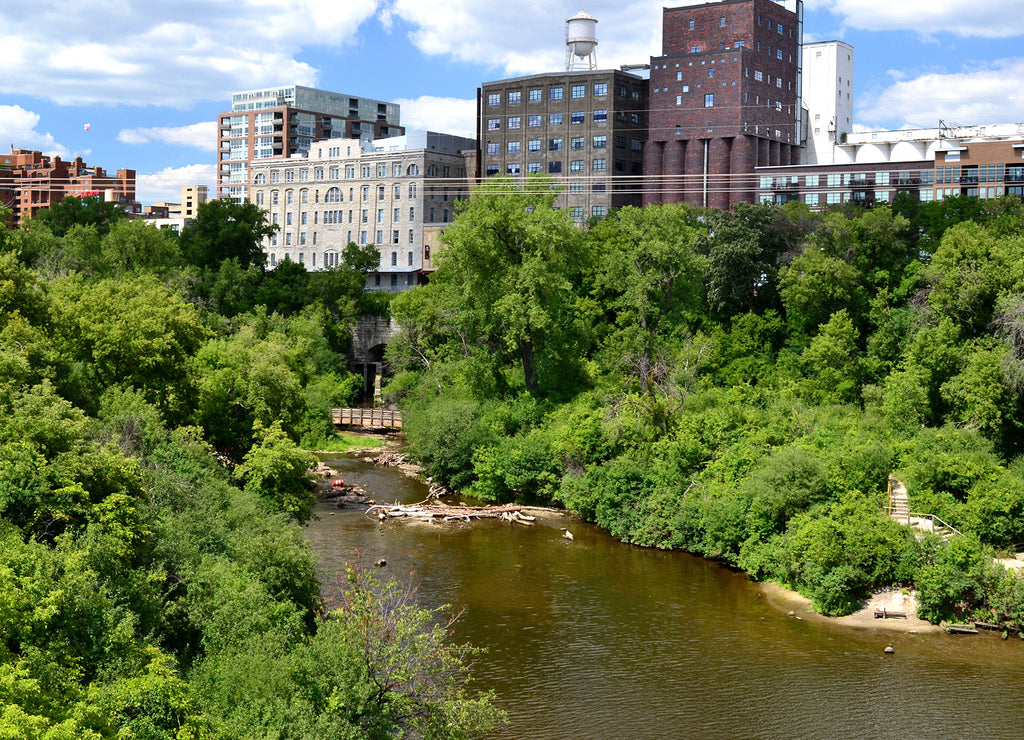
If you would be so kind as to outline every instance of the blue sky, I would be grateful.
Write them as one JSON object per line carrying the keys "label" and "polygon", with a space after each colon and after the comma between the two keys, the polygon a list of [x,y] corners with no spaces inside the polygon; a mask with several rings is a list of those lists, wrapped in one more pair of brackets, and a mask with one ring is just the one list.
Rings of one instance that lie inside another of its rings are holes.
{"label": "blue sky", "polygon": [[[472,135],[475,89],[482,81],[561,69],[564,65],[564,20],[583,8],[598,19],[598,63],[603,68],[647,61],[661,50],[661,8],[693,3],[619,0],[519,0],[279,0],[0,0],[0,28],[4,29],[4,71],[0,78],[0,147],[36,149],[66,157],[79,156],[112,172],[122,166],[137,170],[140,201],[175,200],[182,183],[213,182],[216,114],[229,108],[230,92],[294,82],[359,96],[400,102],[404,126]],[[1024,122],[1024,19],[1019,0],[805,0],[805,41],[841,39],[856,47],[855,128],[869,130],[909,126],[934,127],[940,119],[962,125]]]}

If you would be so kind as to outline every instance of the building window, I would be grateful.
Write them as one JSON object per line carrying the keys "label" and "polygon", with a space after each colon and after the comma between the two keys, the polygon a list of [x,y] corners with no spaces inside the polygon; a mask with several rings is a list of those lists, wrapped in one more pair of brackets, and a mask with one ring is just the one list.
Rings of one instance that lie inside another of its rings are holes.
{"label": "building window", "polygon": [[528,140],[528,152],[537,152],[541,151],[541,140]]}
{"label": "building window", "polygon": [[706,94],[704,98],[704,107],[714,107],[714,94]]}
{"label": "building window", "polygon": [[725,27],[726,25],[726,17],[721,17],[720,20],[720,27]]}
{"label": "building window", "polygon": [[563,87],[551,87],[549,93],[549,100],[561,100],[563,97]]}
{"label": "building window", "polygon": [[561,173],[562,169],[562,163],[559,161],[552,161],[548,163],[548,170],[549,174],[554,174]]}
{"label": "building window", "polygon": [[576,99],[584,98],[586,93],[586,85],[572,85],[571,88],[571,98]]}
{"label": "building window", "polygon": [[807,175],[805,178],[805,187],[818,187],[819,183],[819,175]]}
{"label": "building window", "polygon": [[602,172],[606,171],[606,159],[604,158],[593,159],[592,168],[594,172]]}
{"label": "building window", "polygon": [[700,53],[702,47],[698,45],[694,45],[690,47],[690,52],[693,53]]}
{"label": "building window", "polygon": [[574,182],[576,181],[570,183],[569,188],[569,192],[575,194],[584,193],[584,186],[582,182]]}
{"label": "building window", "polygon": [[607,137],[603,135],[601,136],[593,136],[593,148],[597,149],[601,149],[606,148]]}
{"label": "building window", "polygon": [[488,119],[487,124],[487,130],[492,131],[500,129],[500,119]]}
{"label": "building window", "polygon": [[542,89],[530,89],[528,94],[528,98],[530,102],[537,102],[542,100]]}
{"label": "building window", "polygon": [[695,21],[691,19],[688,23],[688,30],[695,30]]}
{"label": "building window", "polygon": [[499,142],[487,142],[487,155],[498,155],[500,150],[499,149]]}
{"label": "building window", "polygon": [[528,174],[539,174],[541,171],[541,164],[536,162],[532,162],[527,164],[527,170]]}
{"label": "building window", "polygon": [[549,140],[549,151],[560,151],[562,148],[562,144],[563,140],[560,138],[554,138]]}
{"label": "building window", "polygon": [[570,216],[575,220],[580,222],[583,218],[583,210],[584,210],[582,206],[575,206],[568,209]]}
{"label": "building window", "polygon": [[581,111],[571,113],[571,124],[582,124],[585,119],[585,113]]}
{"label": "building window", "polygon": [[542,124],[542,116],[538,114],[528,116],[528,127],[540,127]]}
{"label": "building window", "polygon": [[490,177],[494,176],[498,174],[500,170],[498,165],[487,165],[486,170],[486,176]]}
{"label": "building window", "polygon": [[707,72],[707,76],[710,78],[714,78],[714,68],[708,68]]}
{"label": "building window", "polygon": [[562,123],[563,118],[561,113],[553,113],[549,115],[549,125],[554,126],[563,124]]}
{"label": "building window", "polygon": [[605,109],[594,110],[594,116],[593,118],[594,122],[603,122],[607,121],[607,110]]}
{"label": "building window", "polygon": [[573,150],[580,150],[584,149],[585,143],[584,145],[585,140],[584,137],[572,137],[571,139],[570,148]]}
{"label": "building window", "polygon": [[607,83],[594,83],[594,97],[602,97],[607,96],[608,92],[608,87]]}
{"label": "building window", "polygon": [[488,106],[495,106],[500,105],[500,93],[489,93],[488,96]]}
{"label": "building window", "polygon": [[520,163],[507,163],[507,174],[511,176],[518,176],[520,173]]}
{"label": "building window", "polygon": [[602,205],[596,205],[592,207],[592,215],[595,217],[603,217],[607,215],[607,207]]}
{"label": "building window", "polygon": [[510,91],[508,94],[508,104],[513,105],[520,104],[521,100],[521,91]]}
{"label": "building window", "polygon": [[511,141],[507,143],[507,150],[509,154],[516,154],[520,153],[521,142],[517,141]]}
{"label": "building window", "polygon": [[782,61],[784,57],[782,49],[777,49],[777,59]]}
{"label": "building window", "polygon": [[392,251],[391,256],[391,266],[397,266],[397,252]]}
{"label": "building window", "polygon": [[614,142],[615,148],[620,149],[626,149],[626,138],[622,136],[616,135],[614,138]]}
{"label": "building window", "polygon": [[570,165],[570,172],[583,172],[583,160],[571,160]]}
{"label": "building window", "polygon": [[519,129],[521,128],[521,117],[517,116],[508,118],[508,127],[510,130]]}

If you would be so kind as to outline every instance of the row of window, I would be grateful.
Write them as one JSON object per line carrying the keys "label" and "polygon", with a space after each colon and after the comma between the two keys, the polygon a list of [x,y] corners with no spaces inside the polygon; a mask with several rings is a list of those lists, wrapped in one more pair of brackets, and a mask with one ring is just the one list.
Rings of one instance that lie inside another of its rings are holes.
{"label": "row of window", "polygon": [[[569,142],[569,150],[584,150],[586,146],[586,137],[570,137]],[[543,148],[543,141],[539,139],[532,139],[526,141],[526,151],[531,153],[540,152]],[[592,139],[592,149],[607,149],[607,135],[594,135]],[[548,151],[563,151],[564,138],[549,138],[547,147]],[[486,144],[486,153],[490,156],[501,155],[501,143],[491,141]],[[522,141],[511,141],[506,143],[507,154],[517,154],[522,152]],[[642,153],[644,141],[633,139],[628,141],[630,149],[637,153]],[[616,135],[613,140],[616,149],[627,149],[627,137]]]}
{"label": "row of window", "polygon": [[[345,165],[344,170],[344,179],[363,179],[393,177],[412,177],[420,175],[420,167],[416,164],[404,165],[400,163],[393,163],[390,170],[387,164],[369,165],[362,165],[358,168],[354,165]],[[340,166],[326,168],[313,168],[312,179],[319,181],[326,179],[335,180],[342,179]],[[269,177],[263,172],[256,173],[253,178],[253,185],[275,184],[281,182],[282,174],[280,170],[274,170],[269,173]],[[432,164],[426,167],[426,176],[432,178],[441,177],[452,178],[453,166]],[[299,182],[310,180],[310,169],[297,170]],[[284,182],[294,182],[296,178],[296,170],[285,170],[284,175]],[[454,170],[456,177],[465,177],[465,169],[457,166]]]}
{"label": "row of window", "polygon": [[[338,187],[330,187],[324,195],[324,203],[340,203],[345,201],[342,189]],[[449,201],[449,189],[446,185],[443,189],[436,187],[426,188],[432,200],[437,198],[439,193],[442,200]],[[275,206],[280,204],[280,190],[270,190],[269,205]],[[295,191],[290,189],[284,191],[284,203],[289,206],[295,202]],[[418,196],[418,185],[412,182],[407,189],[408,199],[415,200]],[[402,200],[402,185],[394,185],[392,189],[392,200]],[[309,202],[309,189],[300,189],[298,202],[305,204]],[[362,201],[370,201],[370,186],[361,186],[360,191]],[[384,200],[387,191],[385,186],[381,185],[376,188],[376,200]],[[264,206],[265,195],[263,191],[257,191],[255,196],[257,205]],[[356,201],[355,188],[349,187],[349,201]],[[319,203],[320,190],[313,190],[313,203]]]}
{"label": "row of window", "polygon": [[[584,84],[570,85],[570,99],[581,99],[586,97],[588,86]],[[593,97],[608,97],[608,84],[604,82],[592,84]],[[543,100],[544,88],[532,88],[527,91],[527,98],[529,102],[539,102]],[[506,92],[508,106],[521,104],[523,95],[521,90]],[[563,100],[564,87],[548,87],[548,100]],[[488,93],[488,106],[501,106],[502,93]]]}
{"label": "row of window", "polygon": [[[599,174],[608,171],[607,158],[597,158],[590,161],[590,170]],[[505,165],[505,175],[518,176],[525,173],[520,162],[510,162]],[[568,172],[575,173],[581,173],[587,170],[586,160],[570,160]],[[564,161],[547,161],[547,174],[562,174]],[[545,170],[542,162],[528,162],[526,165],[525,174],[540,174]],[[485,171],[486,177],[493,177],[501,174],[501,167],[497,164],[488,164]],[[642,175],[642,162],[630,162],[630,174]],[[627,162],[615,159],[613,169],[617,172],[625,172]]]}
{"label": "row of window", "polygon": [[[334,250],[330,250],[322,253],[322,267],[326,268],[339,266],[341,262],[340,254]],[[274,267],[278,264],[277,253],[269,253],[267,258],[270,266]],[[414,252],[407,252],[407,266],[414,266]],[[391,266],[397,266],[398,260],[398,253],[393,251],[390,258]],[[305,264],[305,252],[299,252],[296,256],[299,264]],[[317,268],[317,252],[311,254],[311,265]],[[281,262],[290,261],[292,256],[287,254],[282,256]],[[382,267],[383,265],[383,254],[382,257]]]}
{"label": "row of window", "polygon": [[[522,128],[522,116],[510,116],[507,120],[507,130],[517,130]],[[527,122],[529,128],[539,127],[543,126],[543,115],[528,115]],[[548,126],[563,125],[563,113],[550,113],[548,117]],[[607,108],[593,111],[593,122],[598,123],[607,122]],[[570,123],[575,124],[585,123],[586,115],[584,111],[570,113]],[[487,119],[487,131],[501,130],[501,119],[497,118]]]}

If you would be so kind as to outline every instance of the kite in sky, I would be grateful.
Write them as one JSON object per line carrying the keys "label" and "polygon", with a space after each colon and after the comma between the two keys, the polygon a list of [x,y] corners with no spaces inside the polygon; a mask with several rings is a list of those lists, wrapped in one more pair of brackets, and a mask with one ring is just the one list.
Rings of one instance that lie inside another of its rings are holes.
{"label": "kite in sky", "polygon": [[83,129],[84,127],[84,131],[88,132],[91,128],[91,124],[89,123],[85,123]]}

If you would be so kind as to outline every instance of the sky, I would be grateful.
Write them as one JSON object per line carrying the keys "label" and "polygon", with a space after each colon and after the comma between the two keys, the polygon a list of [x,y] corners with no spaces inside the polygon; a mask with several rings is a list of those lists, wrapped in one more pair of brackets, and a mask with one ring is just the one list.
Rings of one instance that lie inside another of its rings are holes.
{"label": "sky", "polygon": [[[232,91],[301,83],[359,97],[398,102],[403,126],[473,136],[476,87],[485,81],[565,69],[565,20],[583,8],[598,20],[597,66],[604,69],[645,62],[661,52],[661,9],[696,3],[613,0],[261,0],[0,0],[3,72],[0,76],[0,147],[38,150],[68,158],[79,156],[111,173],[120,168],[136,169],[139,202],[178,201],[182,184],[214,184],[217,114],[229,109]],[[805,42],[840,40],[855,46],[854,130],[924,127],[1024,122],[1024,19],[1019,0],[805,0]]]}

